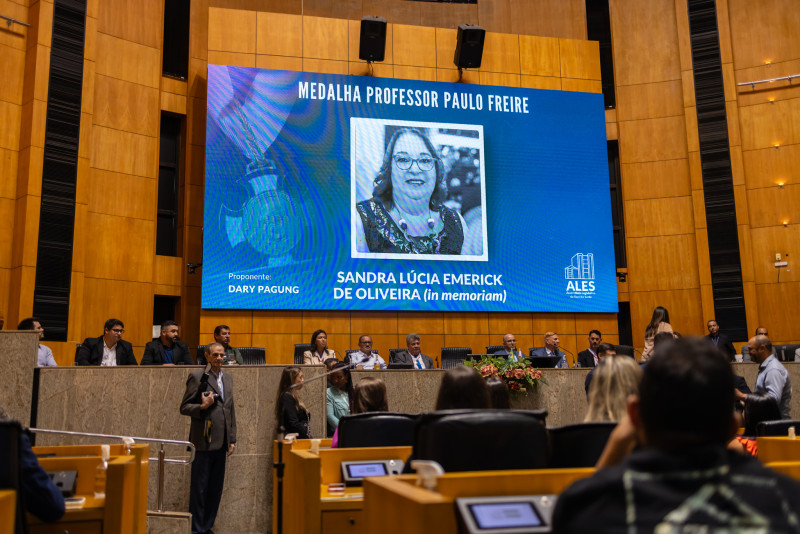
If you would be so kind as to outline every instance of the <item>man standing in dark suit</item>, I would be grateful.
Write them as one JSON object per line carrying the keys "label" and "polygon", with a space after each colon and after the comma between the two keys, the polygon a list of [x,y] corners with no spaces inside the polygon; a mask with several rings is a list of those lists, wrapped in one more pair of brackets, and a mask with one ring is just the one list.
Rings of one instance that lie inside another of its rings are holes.
{"label": "man standing in dark suit", "polygon": [[710,340],[715,345],[719,351],[731,361],[735,359],[736,351],[730,340],[726,335],[719,332],[720,328],[716,321],[712,318],[707,324],[709,335],[705,337]]}
{"label": "man standing in dark suit", "polygon": [[120,320],[112,318],[107,320],[104,327],[104,335],[97,338],[87,338],[76,348],[75,365],[115,366],[120,365],[137,365],[137,361],[133,353],[132,345],[121,338],[124,332],[124,324]]}
{"label": "man standing in dark suit", "polygon": [[396,354],[393,360],[390,357],[390,363],[411,364],[416,369],[431,369],[434,367],[433,360],[428,356],[421,353],[421,340],[419,335],[412,333],[407,335],[407,350]]}
{"label": "man standing in dark suit", "polygon": [[171,320],[167,320],[161,326],[161,332],[160,337],[148,343],[145,347],[141,365],[193,365],[194,362],[190,353],[188,346],[179,340],[179,325]]}
{"label": "man standing in dark suit", "polygon": [[578,353],[578,362],[580,367],[587,368],[594,368],[599,362],[598,347],[602,342],[602,336],[600,330],[591,330],[589,334],[589,348]]}
{"label": "man standing in dark suit", "polygon": [[216,518],[222,495],[225,471],[226,457],[234,453],[237,438],[232,377],[222,370],[225,354],[223,345],[215,342],[206,347],[206,358],[209,364],[206,368],[194,371],[188,376],[185,393],[180,408],[180,413],[191,417],[191,423],[189,440],[195,445],[196,453],[191,469],[190,503],[189,510],[192,515],[192,534],[210,533]]}

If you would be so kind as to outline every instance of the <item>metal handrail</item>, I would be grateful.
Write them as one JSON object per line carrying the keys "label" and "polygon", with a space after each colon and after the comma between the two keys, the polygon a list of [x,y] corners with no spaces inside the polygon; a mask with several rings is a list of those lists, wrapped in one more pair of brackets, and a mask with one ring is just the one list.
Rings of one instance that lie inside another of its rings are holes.
{"label": "metal handrail", "polygon": [[[158,443],[160,445],[158,456],[149,458],[150,461],[155,461],[158,463],[157,497],[157,512],[163,511],[164,464],[168,463],[185,464],[189,464],[193,462],[195,458],[195,445],[187,441],[116,435],[59,430],[29,428],[31,432],[46,434],[54,434],[115,439],[123,440],[130,439],[136,442]],[[188,447],[190,454],[189,459],[165,458],[164,444],[178,445]]]}
{"label": "metal handrail", "polygon": [[793,78],[800,78],[800,74],[793,74],[790,75],[768,79],[737,83],[737,86],[745,86],[749,85],[752,88],[759,84],[768,83],[779,81],[787,80],[791,84]]}
{"label": "metal handrail", "polygon": [[26,27],[30,27],[30,24],[4,15],[0,15],[0,19],[2,19],[6,20],[6,23],[8,27],[10,27],[12,23],[20,24],[21,25]]}

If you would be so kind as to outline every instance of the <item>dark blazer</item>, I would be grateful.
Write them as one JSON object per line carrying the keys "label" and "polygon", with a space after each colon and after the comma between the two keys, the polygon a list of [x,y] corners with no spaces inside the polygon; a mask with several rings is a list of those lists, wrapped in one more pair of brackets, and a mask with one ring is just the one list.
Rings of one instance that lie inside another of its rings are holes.
{"label": "dark blazer", "polygon": [[[189,439],[195,446],[197,451],[212,451],[219,450],[237,441],[236,432],[236,425],[232,377],[230,373],[223,370],[222,374],[224,401],[218,398],[214,404],[205,410],[201,409],[198,400],[198,392],[204,369],[199,369],[190,373],[187,380],[185,393],[180,406],[180,413],[191,417],[191,422]],[[213,373],[209,373],[208,387],[207,391],[219,395],[219,390],[216,378]],[[204,434],[204,426],[206,419],[211,421],[211,439],[210,444]]]}
{"label": "dark blazer", "polygon": [[[156,339],[146,344],[143,357],[141,361],[140,365],[163,365],[165,362],[164,348],[160,338]],[[177,365],[185,364],[186,365],[195,365],[190,352],[188,346],[184,343],[180,341],[176,341],[173,345],[173,363]]]}
{"label": "dark blazer", "polygon": [[578,362],[581,367],[586,368],[590,368],[595,367],[594,356],[590,350],[586,349],[578,353]]}
{"label": "dark blazer", "polygon": [[[96,338],[86,338],[81,345],[77,347],[75,359],[75,365],[93,365],[98,366],[102,364],[103,350],[103,336]],[[128,341],[120,340],[115,347],[116,355],[117,365],[137,365],[137,361],[133,353],[132,345]]]}
{"label": "dark blazer", "polygon": [[[394,359],[390,358],[390,363],[409,364],[414,364],[413,357],[407,351],[403,351],[395,354]],[[420,357],[421,356],[426,369],[430,369],[434,368],[434,364],[432,358],[424,354],[420,353]]]}
{"label": "dark blazer", "polygon": [[[718,335],[718,341],[716,345],[719,351],[724,355],[729,358],[729,360],[733,361],[735,357],[736,351],[729,337],[724,334],[720,333]],[[713,343],[711,335],[704,336]]]}

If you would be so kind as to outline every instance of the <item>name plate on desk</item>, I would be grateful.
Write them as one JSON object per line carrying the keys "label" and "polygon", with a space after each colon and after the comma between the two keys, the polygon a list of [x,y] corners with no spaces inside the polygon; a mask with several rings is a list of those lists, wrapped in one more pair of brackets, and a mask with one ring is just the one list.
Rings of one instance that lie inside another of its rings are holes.
{"label": "name plate on desk", "polygon": [[404,463],[401,459],[390,459],[388,460],[356,461],[346,461],[341,463],[342,473],[342,479],[347,486],[361,486],[364,478],[375,476],[397,475],[402,473]]}
{"label": "name plate on desk", "polygon": [[529,495],[525,496],[509,496],[457,498],[455,504],[459,527],[459,532],[467,534],[515,534],[546,533],[551,532],[551,522],[553,509],[557,499],[557,495]]}

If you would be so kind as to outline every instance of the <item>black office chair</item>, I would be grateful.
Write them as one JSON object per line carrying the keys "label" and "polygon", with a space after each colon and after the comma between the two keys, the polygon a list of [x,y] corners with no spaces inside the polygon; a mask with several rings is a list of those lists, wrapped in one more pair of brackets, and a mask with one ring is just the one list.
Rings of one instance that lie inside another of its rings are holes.
{"label": "black office chair", "polygon": [[572,468],[593,467],[599,459],[612,431],[616,426],[617,422],[594,422],[592,423],[581,423],[548,429],[550,440],[550,459],[548,467],[553,468]]}
{"label": "black office chair", "polygon": [[533,352],[537,349],[534,347],[529,348],[529,355],[528,359],[531,365],[536,368],[553,368],[557,365],[561,358],[556,356],[533,356]]}
{"label": "black office chair", "polygon": [[440,463],[446,472],[515,469],[538,469],[547,467],[548,437],[540,413],[527,411],[489,410],[466,411],[462,410],[444,410],[421,415],[416,421],[414,442],[412,455],[414,459],[431,460]]}
{"label": "black office chair", "polygon": [[441,369],[451,369],[459,366],[463,366],[463,360],[459,359],[454,359],[442,359],[441,364]]}
{"label": "black office chair", "polygon": [[493,346],[486,346],[486,354],[493,354],[501,350],[505,350],[503,345],[495,345]]}
{"label": "black office chair", "polygon": [[206,347],[209,345],[199,345],[197,348],[196,357],[196,361],[198,365],[202,365],[206,362],[205,357],[205,353]]}
{"label": "black office chair", "polygon": [[615,350],[618,355],[626,355],[635,358],[635,351],[633,346],[625,345],[615,345]]}
{"label": "black office chair", "polygon": [[414,422],[418,415],[388,412],[372,412],[345,416],[340,419],[338,429],[338,444],[339,448],[354,447],[373,447],[406,446],[413,445],[414,433]]}
{"label": "black office chair", "polygon": [[778,420],[774,421],[764,421],[757,424],[756,431],[756,437],[776,437],[787,436],[789,427],[794,426],[797,432],[800,432],[800,420]]}
{"label": "black office chair", "polygon": [[786,361],[791,362],[795,361],[795,351],[800,348],[800,344],[786,344],[784,345],[774,345],[773,347],[777,356],[780,361]]}
{"label": "black office chair", "polygon": [[406,351],[408,349],[398,348],[393,348],[391,349],[390,350],[390,358],[389,363],[394,363],[396,358],[396,356],[398,353]]}
{"label": "black office chair", "polygon": [[305,351],[309,351],[313,348],[311,344],[295,344],[294,355],[294,365],[302,365],[304,362],[303,355]]}
{"label": "black office chair", "polygon": [[21,439],[22,427],[17,421],[0,421],[0,489],[10,489],[16,491],[16,507],[15,534],[22,534],[28,532],[24,508],[24,492],[22,488],[22,476],[20,460]]}
{"label": "black office chair", "polygon": [[242,356],[244,365],[266,365],[265,349],[261,347],[239,347],[238,349]]}
{"label": "black office chair", "polygon": [[442,367],[445,368],[445,362],[448,360],[456,360],[459,364],[468,358],[472,353],[472,349],[469,347],[443,347],[441,350],[441,355]]}

